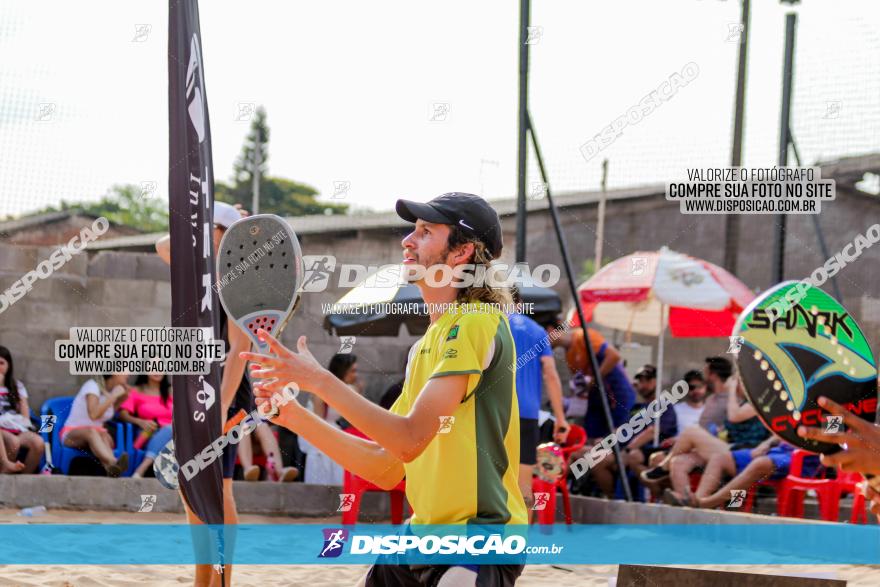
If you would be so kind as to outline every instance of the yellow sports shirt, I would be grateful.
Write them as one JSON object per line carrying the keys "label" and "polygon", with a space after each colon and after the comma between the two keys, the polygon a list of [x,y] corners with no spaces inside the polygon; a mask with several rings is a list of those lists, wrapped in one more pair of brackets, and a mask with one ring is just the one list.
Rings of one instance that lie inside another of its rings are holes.
{"label": "yellow sports shirt", "polygon": [[519,416],[515,388],[515,348],[507,318],[499,308],[484,304],[475,303],[456,306],[441,316],[411,350],[402,394],[391,408],[392,413],[407,415],[430,378],[469,373],[466,395],[450,418],[440,419],[437,434],[419,457],[405,464],[407,497],[414,510],[412,524],[527,524],[527,510],[517,482],[519,462]]}

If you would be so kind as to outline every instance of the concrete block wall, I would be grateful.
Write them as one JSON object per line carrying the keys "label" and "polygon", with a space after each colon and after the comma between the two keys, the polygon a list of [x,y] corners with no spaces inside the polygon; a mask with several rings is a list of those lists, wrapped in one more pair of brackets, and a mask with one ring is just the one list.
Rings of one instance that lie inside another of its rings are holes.
{"label": "concrete block wall", "polygon": [[[50,278],[36,282],[32,291],[0,314],[0,343],[13,349],[17,374],[33,393],[35,409],[48,396],[74,393],[82,379],[68,374],[67,365],[54,362],[54,340],[67,335],[69,326],[170,325],[170,288],[168,267],[152,254],[103,251],[77,255]],[[724,216],[718,215],[685,216],[678,212],[678,205],[658,196],[607,203],[604,256],[612,259],[639,250],[656,250],[663,246],[721,265],[723,261]],[[339,262],[379,266],[400,261],[403,228],[304,234],[301,239],[304,255],[333,254]],[[876,353],[880,350],[880,245],[866,250],[858,261],[840,272],[838,279],[846,307],[858,318]],[[398,337],[360,337],[353,348],[370,398],[378,399],[387,387],[401,378],[406,352],[416,338],[403,329]],[[325,291],[304,295],[300,309],[281,337],[285,344],[294,345],[299,334],[307,335],[312,352],[325,365],[339,347],[339,340],[326,332],[321,304],[336,302],[348,289],[337,287],[338,270]],[[820,219],[831,255],[837,252],[880,218],[878,201],[839,192],[837,201],[825,204]],[[738,277],[757,292],[771,285],[770,261],[774,216],[740,216],[741,236]],[[802,279],[823,263],[810,217],[790,216],[788,222],[786,277]],[[596,204],[565,207],[559,213],[578,279],[584,260],[594,258]],[[727,338],[680,339],[666,338],[666,384],[676,380],[687,369],[701,367],[704,357],[727,352]],[[529,264],[562,264],[549,212],[536,209],[528,214],[527,249]],[[53,248],[10,245],[0,247],[0,292],[48,256]],[[503,217],[505,249],[501,259],[512,263],[516,246],[514,217]],[[555,288],[567,310],[572,305],[565,274]],[[657,339],[633,334],[631,340],[657,349]],[[618,345],[624,341],[623,333],[603,332]],[[560,372],[567,383],[567,372],[560,360]]]}

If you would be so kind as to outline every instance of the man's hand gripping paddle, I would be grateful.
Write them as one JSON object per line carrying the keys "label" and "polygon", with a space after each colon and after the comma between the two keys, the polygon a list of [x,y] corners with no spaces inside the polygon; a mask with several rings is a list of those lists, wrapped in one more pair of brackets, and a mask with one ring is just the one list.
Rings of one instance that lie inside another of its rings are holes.
{"label": "man's hand gripping paddle", "polygon": [[[734,328],[733,335],[742,337],[737,363],[744,388],[760,419],[774,434],[791,444],[809,451],[828,455],[841,451],[841,443],[833,441],[838,430],[843,434],[842,409],[850,413],[850,423],[860,419],[869,424],[874,424],[877,405],[877,369],[870,346],[858,325],[842,305],[822,290],[795,282],[785,282],[763,293],[744,310]],[[841,410],[828,411],[818,400],[825,397],[842,406]],[[824,434],[798,435],[801,426],[824,429]]]}

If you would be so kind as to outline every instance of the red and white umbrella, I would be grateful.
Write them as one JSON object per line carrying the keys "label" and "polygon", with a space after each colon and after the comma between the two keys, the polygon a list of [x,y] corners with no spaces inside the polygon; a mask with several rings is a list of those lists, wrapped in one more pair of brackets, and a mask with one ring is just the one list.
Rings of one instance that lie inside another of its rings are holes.
{"label": "red and white umbrella", "polygon": [[[739,315],[755,296],[750,289],[724,269],[706,261],[672,251],[664,247],[661,251],[637,252],[620,258],[605,266],[596,274],[578,288],[585,315],[589,321],[623,331],[658,336],[668,326],[673,337],[706,337],[729,336]],[[577,324],[578,320],[575,314],[571,323]]]}
{"label": "red and white umbrella", "polygon": [[[578,288],[585,316],[588,321],[623,331],[658,336],[657,375],[658,386],[663,384],[664,333],[668,327],[674,337],[725,337],[729,336],[739,315],[755,296],[751,290],[727,271],[709,262],[672,251],[664,246],[660,251],[638,252],[618,259],[607,265]],[[572,313],[569,320],[574,326],[579,324],[578,315]],[[659,443],[659,426],[655,426],[655,444]]]}

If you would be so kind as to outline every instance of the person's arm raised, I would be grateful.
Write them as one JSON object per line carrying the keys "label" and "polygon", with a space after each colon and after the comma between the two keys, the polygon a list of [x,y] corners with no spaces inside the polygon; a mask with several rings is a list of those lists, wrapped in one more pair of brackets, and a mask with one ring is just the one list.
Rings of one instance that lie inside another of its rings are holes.
{"label": "person's arm raised", "polygon": [[280,391],[290,383],[307,388],[337,410],[343,417],[399,460],[409,462],[418,457],[438,432],[441,418],[452,415],[464,397],[467,389],[468,375],[449,375],[430,379],[419,395],[409,414],[404,416],[391,413],[357,393],[321,366],[307,349],[305,337],[300,337],[297,344],[298,352],[291,351],[262,329],[258,335],[268,342],[275,356],[245,353],[241,356],[254,363],[253,378],[267,380],[258,385],[257,397],[267,398]]}

